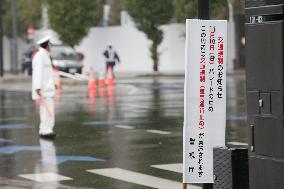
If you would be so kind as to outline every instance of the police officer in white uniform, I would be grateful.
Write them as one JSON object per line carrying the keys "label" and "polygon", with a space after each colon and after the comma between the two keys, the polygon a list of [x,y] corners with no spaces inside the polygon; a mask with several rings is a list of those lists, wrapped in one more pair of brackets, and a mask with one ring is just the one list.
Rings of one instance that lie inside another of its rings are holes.
{"label": "police officer in white uniform", "polygon": [[55,82],[53,77],[52,64],[50,54],[50,50],[51,46],[50,42],[50,38],[48,36],[39,40],[37,43],[39,46],[38,52],[34,55],[32,63],[33,70],[32,83],[32,96],[33,100],[39,100],[40,104],[40,120],[39,133],[40,137],[45,138],[52,138],[56,136],[53,130],[55,122],[54,100],[55,92]]}

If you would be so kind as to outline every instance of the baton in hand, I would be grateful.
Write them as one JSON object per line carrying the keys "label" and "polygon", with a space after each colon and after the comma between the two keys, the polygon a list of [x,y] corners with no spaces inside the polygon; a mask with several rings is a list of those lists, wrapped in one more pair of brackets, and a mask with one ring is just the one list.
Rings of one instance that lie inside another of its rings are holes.
{"label": "baton in hand", "polygon": [[50,117],[54,116],[53,115],[50,109],[49,108],[49,107],[46,101],[42,96],[40,99],[40,100],[47,112]]}

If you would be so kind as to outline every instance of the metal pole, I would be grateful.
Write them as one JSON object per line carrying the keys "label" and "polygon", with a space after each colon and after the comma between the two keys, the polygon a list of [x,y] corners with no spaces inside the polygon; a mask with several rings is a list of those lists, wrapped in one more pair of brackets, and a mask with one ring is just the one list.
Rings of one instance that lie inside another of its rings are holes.
{"label": "metal pole", "polygon": [[198,18],[201,19],[205,20],[209,20],[209,0],[198,0]]}
{"label": "metal pole", "polygon": [[[201,19],[205,20],[209,20],[209,0],[198,0],[198,18]],[[202,185],[202,189],[213,189],[213,184],[209,183],[205,183]]]}
{"label": "metal pole", "polygon": [[12,72],[15,74],[17,74],[18,70],[18,57],[17,40],[17,27],[16,10],[16,0],[12,0],[11,3],[12,21],[12,42],[11,47],[12,45],[11,52],[12,50],[11,54]]}
{"label": "metal pole", "polygon": [[0,1],[0,77],[3,77],[4,75],[3,56],[3,35],[2,20],[2,5],[3,1]]}
{"label": "metal pole", "polygon": [[[205,20],[209,20],[209,0],[198,0],[198,18],[201,19]],[[202,189],[213,189],[213,184],[209,183],[204,183],[202,187]],[[187,184],[183,183],[183,189],[187,189]]]}

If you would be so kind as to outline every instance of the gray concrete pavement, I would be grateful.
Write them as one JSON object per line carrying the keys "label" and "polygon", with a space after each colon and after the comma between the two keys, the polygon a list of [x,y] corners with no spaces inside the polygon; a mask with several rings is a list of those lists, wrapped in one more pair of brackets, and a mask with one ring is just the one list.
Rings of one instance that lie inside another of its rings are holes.
{"label": "gray concrete pavement", "polygon": [[[32,104],[30,90],[30,79],[19,81],[12,83],[1,80],[0,99],[0,186],[8,188],[73,188],[122,189],[181,188],[182,136],[183,110],[183,77],[179,76],[148,76],[118,78],[114,86],[98,88],[89,92],[84,83],[70,83],[66,80],[62,90],[57,92],[56,101],[56,129],[57,137],[55,141],[47,141],[38,139],[38,107]],[[227,77],[227,134],[226,142],[228,146],[246,145],[247,140],[245,96],[245,78],[243,74],[232,74]],[[201,188],[196,185],[190,188]]]}

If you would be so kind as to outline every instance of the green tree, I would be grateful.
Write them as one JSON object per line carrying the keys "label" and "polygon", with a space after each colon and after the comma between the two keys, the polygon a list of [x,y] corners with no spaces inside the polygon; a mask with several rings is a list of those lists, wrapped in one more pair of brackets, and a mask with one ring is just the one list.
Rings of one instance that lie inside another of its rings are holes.
{"label": "green tree", "polygon": [[173,2],[175,9],[175,14],[174,16],[177,22],[181,22],[181,23],[185,22],[185,19],[188,18],[197,18],[198,12],[198,0],[174,0]]}
{"label": "green tree", "polygon": [[98,24],[101,17],[102,11],[102,0],[67,0],[69,1],[63,0],[48,0],[47,2],[48,6],[48,10],[49,20],[51,28],[55,30],[59,34],[61,41],[73,47],[78,44],[84,36],[86,36],[90,28],[91,27]]}
{"label": "green tree", "polygon": [[244,14],[245,6],[245,0],[231,0],[233,4],[234,8],[234,10],[235,14]]}
{"label": "green tree", "polygon": [[209,4],[210,15],[210,19],[228,19],[228,4],[227,0],[213,0],[215,1],[210,1]]}
{"label": "green tree", "polygon": [[[17,0],[16,2],[16,6],[17,18],[16,16],[17,22],[17,27],[18,33],[20,37],[25,38],[26,30],[29,25],[31,25],[35,28],[39,28],[41,25],[41,10],[42,2],[38,0]],[[3,26],[4,34],[8,36],[9,37],[11,37],[12,31],[12,27],[11,6],[11,0],[2,0],[3,10],[2,12],[3,16]]]}
{"label": "green tree", "polygon": [[158,29],[160,25],[168,23],[172,17],[173,13],[173,9],[172,0],[124,0],[124,6],[125,8],[134,20],[139,30],[143,31],[152,42],[151,48],[150,49],[151,53],[151,57],[153,61],[153,70],[158,72],[159,55],[157,50],[158,46],[162,41],[163,37],[163,33],[161,29]]}
{"label": "green tree", "polygon": [[108,0],[107,2],[111,7],[110,12],[109,25],[120,25],[120,21],[121,21],[120,19],[122,7],[122,1],[124,0]]}
{"label": "green tree", "polygon": [[[198,14],[198,0],[174,0],[173,2],[175,9],[175,17],[178,22],[180,22],[184,23],[186,18],[197,18]],[[228,15],[228,9],[227,0],[209,0],[210,19],[227,19]]]}

